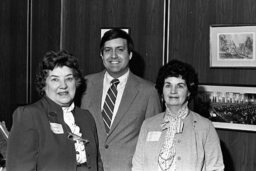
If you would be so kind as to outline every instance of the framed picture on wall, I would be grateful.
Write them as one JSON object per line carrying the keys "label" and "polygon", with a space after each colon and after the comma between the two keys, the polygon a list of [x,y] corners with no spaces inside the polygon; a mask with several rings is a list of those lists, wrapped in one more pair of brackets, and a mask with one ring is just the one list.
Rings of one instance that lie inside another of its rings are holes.
{"label": "framed picture on wall", "polygon": [[130,34],[130,29],[129,28],[117,27],[111,27],[107,28],[101,28],[100,30],[101,34],[100,32],[101,36],[101,39],[105,33],[106,32],[111,29],[116,28],[117,28],[121,29],[129,34]]}
{"label": "framed picture on wall", "polygon": [[256,47],[256,26],[210,26],[210,67],[230,67],[234,68],[238,67],[243,68],[252,67],[256,67],[256,53],[255,55]]}
{"label": "framed picture on wall", "polygon": [[195,101],[195,111],[203,115],[208,117],[213,123],[216,128],[231,129],[235,130],[256,131],[256,87],[248,86],[240,86],[218,85],[199,85],[199,90],[198,97]]}

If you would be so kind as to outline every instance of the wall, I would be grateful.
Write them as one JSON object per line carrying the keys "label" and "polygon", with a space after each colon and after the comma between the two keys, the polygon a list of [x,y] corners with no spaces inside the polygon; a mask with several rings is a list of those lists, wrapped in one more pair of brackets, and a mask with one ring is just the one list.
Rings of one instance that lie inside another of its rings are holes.
{"label": "wall", "polygon": [[154,0],[145,0],[141,1],[135,0],[118,1],[114,0],[77,0],[75,1],[63,0],[63,15],[62,46],[64,48],[75,54],[75,56],[79,57],[81,67],[82,67],[84,74],[87,74],[100,71],[103,69],[101,59],[99,54],[100,34],[100,28],[117,27],[126,27],[130,28],[131,34],[135,45],[135,49],[137,52],[132,59],[131,64],[132,71],[141,76],[152,81],[155,81],[157,72],[162,63],[163,24],[164,6],[164,1]]}
{"label": "wall", "polygon": [[7,126],[10,130],[12,113],[16,107],[25,104],[35,102],[39,97],[34,84],[38,64],[45,52],[52,50],[66,49],[79,58],[84,75],[102,70],[99,53],[100,33],[100,28],[117,27],[128,27],[131,31],[131,35],[134,39],[136,52],[131,62],[131,67],[133,72],[150,80],[154,81],[159,67],[162,65],[162,51],[163,27],[164,5],[163,1],[151,0],[144,1],[130,0],[131,1],[99,0],[78,0],[74,1],[62,0],[46,0],[42,1],[22,0],[16,2],[5,0],[0,2],[1,9],[0,14],[1,23],[0,24],[0,40],[2,53],[0,65],[1,75],[0,79],[1,83],[1,94],[5,96],[0,99],[1,105],[0,107],[1,111],[0,120],[7,121]]}
{"label": "wall", "polygon": [[232,24],[236,25],[241,24],[256,24],[256,1],[250,0],[194,0],[196,1],[185,0],[181,1],[177,0],[171,0],[170,9],[170,58],[178,58],[190,63],[195,67],[198,72],[201,84],[202,83],[237,84],[250,85],[256,85],[256,77],[254,76],[256,72],[255,68],[251,69],[233,69],[223,68],[215,69],[209,67],[209,26],[217,24]]}
{"label": "wall", "polygon": [[58,50],[60,46],[60,38],[61,0],[55,0],[54,1],[48,0],[41,1],[25,0],[13,1],[5,0],[0,0],[0,43],[1,47],[0,76],[0,92],[1,96],[0,101],[0,121],[5,121],[9,130],[12,123],[12,114],[15,108],[18,106],[33,102],[39,98],[35,90],[34,81],[37,65],[38,67],[38,62],[46,51],[51,50]]}
{"label": "wall", "polygon": [[[169,0],[170,6],[170,29],[169,27],[170,40],[169,49],[170,59],[177,58],[193,65],[198,72],[200,82],[207,84],[220,84],[245,85],[256,86],[255,68],[209,68],[209,26],[216,24],[229,24],[233,25],[244,24],[249,24],[256,25],[256,0],[181,0]],[[239,131],[218,129],[218,133],[222,142],[222,146],[224,153],[224,157],[227,171],[256,171],[256,146],[256,133],[254,132]]]}
{"label": "wall", "polygon": [[38,93],[35,89],[34,82],[35,84],[35,75],[37,72],[38,64],[41,60],[44,54],[48,51],[53,50],[55,51],[60,49],[60,41],[61,19],[61,0],[46,0],[36,1],[30,0],[30,30],[29,32],[30,36],[30,45],[29,43],[30,49],[29,53],[30,57],[29,59],[30,65],[30,79],[29,83],[31,88],[29,94],[29,102],[34,102],[39,98]]}
{"label": "wall", "polygon": [[0,3],[0,48],[1,59],[0,62],[0,101],[0,121],[4,120],[9,128],[11,124],[11,112],[15,109],[18,104],[23,104],[27,102],[26,93],[27,89],[26,85],[27,67],[27,28],[27,0],[20,0],[14,3],[13,1],[5,0],[1,0]]}

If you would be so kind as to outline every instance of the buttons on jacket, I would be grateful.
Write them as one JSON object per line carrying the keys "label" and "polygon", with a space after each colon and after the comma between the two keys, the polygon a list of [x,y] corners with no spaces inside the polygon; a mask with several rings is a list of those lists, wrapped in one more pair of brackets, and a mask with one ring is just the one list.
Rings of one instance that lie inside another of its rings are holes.
{"label": "buttons on jacket", "polygon": [[106,144],[105,147],[105,149],[108,149],[109,145]]}

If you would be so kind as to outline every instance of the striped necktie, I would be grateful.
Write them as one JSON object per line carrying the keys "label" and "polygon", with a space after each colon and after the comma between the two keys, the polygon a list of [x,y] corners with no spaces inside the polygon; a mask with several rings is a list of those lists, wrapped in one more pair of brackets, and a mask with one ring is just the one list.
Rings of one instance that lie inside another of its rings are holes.
{"label": "striped necktie", "polygon": [[119,80],[118,79],[114,79],[111,81],[111,85],[109,89],[108,90],[103,107],[102,114],[103,119],[107,134],[109,132],[111,124],[114,108],[115,103],[117,94],[117,85],[119,84]]}

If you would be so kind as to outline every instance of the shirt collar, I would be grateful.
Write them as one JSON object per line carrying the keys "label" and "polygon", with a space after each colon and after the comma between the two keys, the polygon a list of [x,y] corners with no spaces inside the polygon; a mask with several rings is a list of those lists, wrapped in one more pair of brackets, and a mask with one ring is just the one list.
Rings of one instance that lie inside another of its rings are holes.
{"label": "shirt collar", "polygon": [[72,112],[74,110],[74,106],[75,108],[74,102],[68,107],[62,107],[62,110],[65,112]]}
{"label": "shirt collar", "polygon": [[[128,68],[128,71],[124,74],[121,76],[117,78],[120,82],[118,85],[119,86],[124,85],[127,81],[130,71]],[[110,85],[110,83],[114,78],[107,72],[105,72],[105,74],[104,78],[106,82],[106,83]]]}

